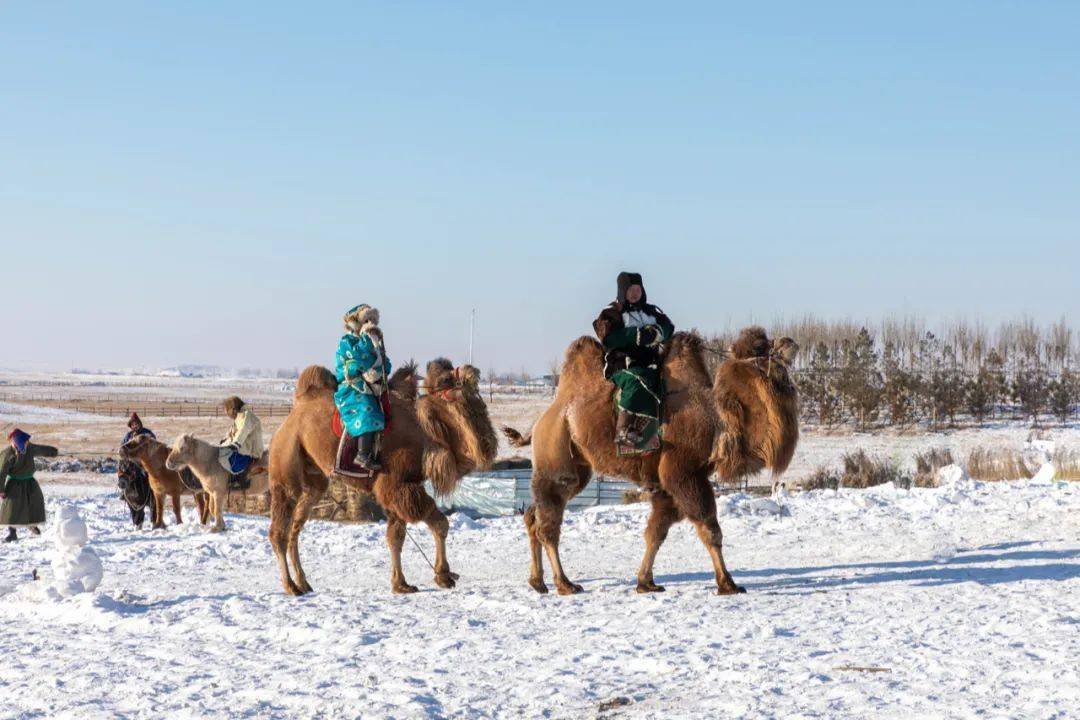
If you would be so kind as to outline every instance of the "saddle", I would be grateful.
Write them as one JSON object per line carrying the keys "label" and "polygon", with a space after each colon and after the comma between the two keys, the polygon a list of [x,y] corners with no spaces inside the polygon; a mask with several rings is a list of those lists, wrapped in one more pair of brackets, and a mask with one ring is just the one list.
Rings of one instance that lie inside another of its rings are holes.
{"label": "saddle", "polygon": [[[358,450],[359,439],[346,432],[339,411],[335,410],[332,420],[332,427],[335,434],[339,439],[335,460],[333,476],[360,491],[371,492],[373,487],[375,474],[367,468],[354,463]],[[381,444],[381,432],[376,441],[376,455]]]}

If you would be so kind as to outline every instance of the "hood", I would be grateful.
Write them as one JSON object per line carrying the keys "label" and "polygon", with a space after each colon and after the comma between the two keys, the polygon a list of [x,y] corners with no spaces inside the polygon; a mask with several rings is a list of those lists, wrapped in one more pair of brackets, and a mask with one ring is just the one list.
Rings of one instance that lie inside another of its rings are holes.
{"label": "hood", "polygon": [[[618,275],[617,282],[617,301],[625,306],[630,307],[638,308],[644,305],[647,301],[647,297],[643,283],[641,274],[630,272],[622,272]],[[641,285],[642,289],[642,295],[638,303],[634,304],[629,303],[626,299],[626,292],[634,284]]]}

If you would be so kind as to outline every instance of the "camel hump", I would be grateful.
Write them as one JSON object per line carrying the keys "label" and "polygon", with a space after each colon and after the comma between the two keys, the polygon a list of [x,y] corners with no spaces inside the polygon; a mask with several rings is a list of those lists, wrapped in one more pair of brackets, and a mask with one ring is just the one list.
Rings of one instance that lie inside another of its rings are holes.
{"label": "camel hump", "polygon": [[588,378],[603,374],[604,354],[603,347],[599,341],[589,336],[581,336],[570,344],[565,353],[562,371],[562,378],[584,377]]}
{"label": "camel hump", "polygon": [[338,383],[332,372],[323,366],[313,365],[304,369],[299,375],[294,396],[296,400],[315,397],[325,394],[332,394],[336,391]]}

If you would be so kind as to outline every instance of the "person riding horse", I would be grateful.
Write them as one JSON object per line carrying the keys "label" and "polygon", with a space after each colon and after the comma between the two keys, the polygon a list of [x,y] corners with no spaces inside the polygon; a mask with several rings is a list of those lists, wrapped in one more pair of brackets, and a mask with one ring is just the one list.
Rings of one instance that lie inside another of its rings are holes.
{"label": "person riding horse", "polygon": [[250,485],[247,475],[253,462],[262,456],[264,449],[261,421],[244,401],[235,395],[224,400],[223,406],[226,413],[235,423],[228,434],[220,443],[221,449],[220,462],[232,475],[230,485],[233,489],[246,490]]}
{"label": "person riding horse", "polygon": [[660,362],[664,346],[674,332],[674,324],[657,306],[648,303],[640,273],[621,272],[617,279],[617,298],[602,311],[592,325],[605,351],[604,375],[617,387],[616,400],[618,411],[615,439],[621,444],[636,447],[649,438],[650,425],[659,428],[663,393]]}
{"label": "person riding horse", "polygon": [[390,359],[386,356],[383,336],[379,325],[379,311],[363,303],[350,309],[344,316],[345,334],[340,338],[336,354],[335,372],[339,385],[334,397],[345,431],[349,436],[357,439],[357,451],[354,463],[369,472],[378,472],[382,468],[377,456],[377,436],[386,428],[389,399],[387,382],[391,367]]}

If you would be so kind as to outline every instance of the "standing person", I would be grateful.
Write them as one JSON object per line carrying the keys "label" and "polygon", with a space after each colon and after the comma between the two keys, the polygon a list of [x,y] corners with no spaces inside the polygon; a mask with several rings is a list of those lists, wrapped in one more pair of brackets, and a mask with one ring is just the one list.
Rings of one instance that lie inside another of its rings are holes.
{"label": "standing person", "polygon": [[34,476],[35,470],[35,457],[57,457],[58,448],[31,443],[29,434],[17,428],[8,435],[9,446],[0,452],[0,482],[3,486],[2,501],[0,505],[0,525],[8,525],[9,532],[4,542],[17,541],[17,527],[29,527],[34,534],[41,534],[37,526],[45,522],[45,505],[42,491]]}
{"label": "standing person", "polygon": [[146,435],[155,440],[157,436],[149,429],[145,427],[137,413],[133,412],[130,417],[127,426],[129,429],[122,441],[122,445],[139,436]]}
{"label": "standing person", "polygon": [[350,436],[358,439],[358,449],[354,463],[373,473],[382,469],[377,456],[376,441],[378,434],[385,429],[389,402],[387,380],[392,366],[385,352],[383,335],[379,325],[379,310],[363,303],[350,309],[344,316],[345,333],[340,339],[336,354],[336,375],[339,385],[334,397],[345,430]]}
{"label": "standing person", "polygon": [[243,400],[235,395],[225,399],[223,406],[226,413],[234,422],[233,427],[221,443],[223,449],[222,464],[233,475],[232,484],[235,489],[246,490],[249,484],[247,474],[253,461],[261,457],[264,450],[261,421]]}
{"label": "standing person", "polygon": [[645,434],[652,422],[659,428],[662,399],[662,387],[660,362],[664,344],[674,333],[674,324],[657,306],[648,303],[641,275],[637,273],[623,272],[617,276],[617,299],[607,306],[593,323],[594,330],[605,351],[604,375],[615,384],[618,410],[616,436],[618,443],[636,446],[647,439]]}

